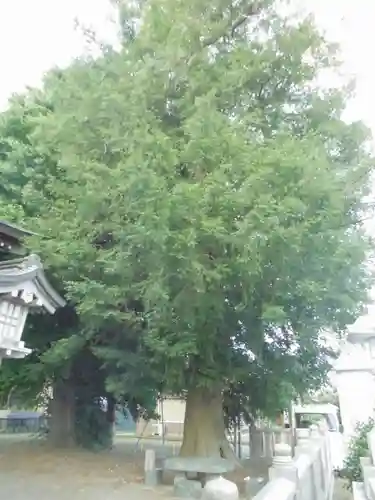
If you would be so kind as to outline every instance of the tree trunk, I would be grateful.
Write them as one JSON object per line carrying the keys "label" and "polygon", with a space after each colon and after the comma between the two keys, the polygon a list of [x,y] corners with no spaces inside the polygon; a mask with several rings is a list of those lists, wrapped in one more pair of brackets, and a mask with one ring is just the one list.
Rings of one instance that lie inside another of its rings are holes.
{"label": "tree trunk", "polygon": [[224,458],[239,463],[225,435],[222,394],[220,389],[215,391],[199,388],[188,390],[185,415],[183,442],[180,452],[180,456],[193,456],[219,458]]}
{"label": "tree trunk", "polygon": [[107,402],[108,402],[106,419],[108,423],[109,431],[108,429],[109,437],[109,448],[112,448],[113,446],[115,434],[116,416],[116,403],[115,399],[111,396],[107,396]]}
{"label": "tree trunk", "polygon": [[75,445],[75,398],[74,389],[71,384],[66,380],[62,379],[55,382],[53,386],[53,396],[50,407],[51,412],[50,425],[48,439],[51,445],[55,447],[69,447]]}

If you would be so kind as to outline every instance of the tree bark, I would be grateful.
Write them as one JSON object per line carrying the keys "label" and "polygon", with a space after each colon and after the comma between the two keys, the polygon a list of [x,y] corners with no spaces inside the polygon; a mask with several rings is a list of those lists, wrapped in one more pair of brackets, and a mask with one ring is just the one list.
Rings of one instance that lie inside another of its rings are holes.
{"label": "tree bark", "polygon": [[224,421],[222,393],[220,389],[214,391],[200,388],[196,388],[188,391],[185,414],[183,442],[180,452],[180,456],[191,456],[218,458],[224,458],[239,463],[226,437]]}
{"label": "tree bark", "polygon": [[61,379],[54,383],[53,388],[53,396],[51,402],[50,409],[51,413],[48,440],[51,445],[55,447],[70,447],[75,445],[75,397],[74,388],[67,380]]}
{"label": "tree bark", "polygon": [[116,415],[116,402],[112,395],[111,397],[110,394],[107,398],[108,405],[107,408],[107,419],[109,430],[109,440],[110,438],[109,448],[113,447],[115,433]]}

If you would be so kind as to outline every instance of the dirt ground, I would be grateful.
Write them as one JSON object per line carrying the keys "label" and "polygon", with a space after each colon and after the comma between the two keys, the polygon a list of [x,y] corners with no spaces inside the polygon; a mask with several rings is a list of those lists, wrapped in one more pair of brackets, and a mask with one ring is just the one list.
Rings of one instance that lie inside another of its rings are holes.
{"label": "dirt ground", "polygon": [[6,438],[0,437],[0,481],[2,498],[12,498],[12,500],[40,500],[50,498],[57,500],[82,500],[86,499],[97,500],[105,498],[109,500],[118,500],[125,498],[129,500],[141,500],[145,499],[156,500],[171,497],[171,488],[160,487],[156,490],[146,489],[142,484],[141,463],[137,456],[132,459],[132,453],[120,453],[119,449],[111,453],[91,453],[80,451],[58,451],[49,449],[42,440],[19,438]]}
{"label": "dirt ground", "polygon": [[353,500],[353,497],[351,492],[345,487],[346,483],[343,479],[338,478],[335,483],[335,488],[334,493],[333,500]]}
{"label": "dirt ground", "polygon": [[[57,500],[101,500],[105,498],[109,500],[144,500],[157,500],[172,498],[172,475],[164,478],[167,484],[153,489],[146,489],[143,484],[143,466],[144,448],[154,447],[159,459],[178,452],[175,443],[163,446],[156,442],[148,442],[139,447],[134,439],[117,439],[113,451],[96,453],[77,450],[61,451],[52,450],[41,440],[15,436],[0,436],[0,481],[2,498],[12,498],[12,500],[40,500],[50,498]],[[246,476],[256,477],[263,476],[267,470],[266,464],[257,464],[245,463],[245,467],[230,475],[230,479],[235,480],[243,492],[243,481]]]}

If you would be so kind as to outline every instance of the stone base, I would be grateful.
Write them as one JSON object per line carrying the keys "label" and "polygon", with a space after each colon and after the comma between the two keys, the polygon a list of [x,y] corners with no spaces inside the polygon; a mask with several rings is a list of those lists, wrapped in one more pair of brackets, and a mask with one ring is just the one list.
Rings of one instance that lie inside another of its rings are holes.
{"label": "stone base", "polygon": [[200,499],[202,494],[202,486],[200,481],[187,479],[185,476],[179,475],[174,478],[174,495],[178,498],[196,499]]}
{"label": "stone base", "polygon": [[236,484],[223,478],[224,477],[221,477],[207,481],[203,490],[202,500],[239,500],[239,494],[238,489]]}
{"label": "stone base", "polygon": [[162,481],[162,469],[158,468],[155,468],[157,469],[146,471],[145,470],[144,481],[145,485],[148,486],[152,487],[157,485],[161,483]]}

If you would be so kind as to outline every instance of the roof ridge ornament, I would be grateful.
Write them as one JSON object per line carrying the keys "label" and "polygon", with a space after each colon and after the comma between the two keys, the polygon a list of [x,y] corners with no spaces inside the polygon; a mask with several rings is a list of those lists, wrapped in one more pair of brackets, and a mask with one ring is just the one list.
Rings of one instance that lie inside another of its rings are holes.
{"label": "roof ridge ornament", "polygon": [[23,262],[23,266],[26,268],[28,267],[35,266],[42,269],[43,267],[42,262],[40,258],[37,254],[31,254],[25,258]]}

